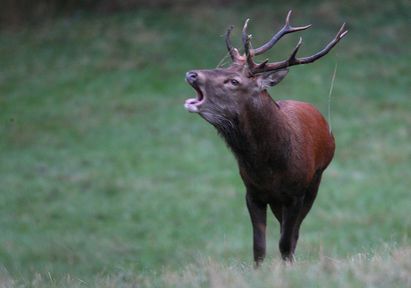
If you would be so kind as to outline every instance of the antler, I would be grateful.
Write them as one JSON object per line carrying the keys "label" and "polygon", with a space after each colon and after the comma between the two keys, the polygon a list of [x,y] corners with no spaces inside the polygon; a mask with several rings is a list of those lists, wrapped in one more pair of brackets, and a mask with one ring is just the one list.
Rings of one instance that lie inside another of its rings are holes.
{"label": "antler", "polygon": [[234,26],[232,24],[228,29],[225,35],[226,46],[233,61],[236,62],[241,58],[241,57],[237,49],[232,46],[230,38],[231,32],[233,30]]}
{"label": "antler", "polygon": [[254,55],[259,55],[266,52],[267,51],[271,48],[286,34],[299,31],[305,30],[312,26],[311,24],[305,26],[297,27],[292,27],[289,23],[292,11],[291,9],[287,14],[285,24],[272,38],[272,39],[260,47],[256,49],[252,50]]}
{"label": "antler", "polygon": [[311,63],[319,59],[325,55],[349,32],[346,29],[346,22],[341,27],[337,34],[323,49],[316,53],[310,56],[301,58],[297,58],[296,55],[298,51],[302,44],[302,38],[300,37],[299,41],[288,59],[281,61],[273,63],[267,63],[267,61],[255,66],[255,68],[251,70],[251,74],[256,74],[270,71],[283,69],[292,66]]}
{"label": "antler", "polygon": [[227,48],[231,57],[234,62],[242,62],[246,61],[251,75],[270,71],[283,69],[295,65],[311,63],[322,57],[328,53],[348,32],[346,29],[346,24],[344,23],[337,34],[332,41],[327,44],[322,50],[310,56],[301,58],[297,58],[296,55],[302,44],[302,38],[300,37],[299,41],[288,59],[281,61],[272,63],[268,63],[268,59],[263,62],[258,64],[253,61],[253,57],[264,53],[270,49],[286,34],[303,30],[304,30],[312,26],[310,25],[302,26],[298,27],[294,27],[289,24],[292,11],[290,10],[287,15],[284,26],[275,34],[273,36],[270,41],[255,49],[251,49],[251,35],[247,34],[247,30],[249,19],[246,20],[242,31],[242,39],[244,47],[244,56],[240,55],[237,49],[232,47],[230,39],[230,34],[234,26],[230,26],[226,34],[226,42]]}

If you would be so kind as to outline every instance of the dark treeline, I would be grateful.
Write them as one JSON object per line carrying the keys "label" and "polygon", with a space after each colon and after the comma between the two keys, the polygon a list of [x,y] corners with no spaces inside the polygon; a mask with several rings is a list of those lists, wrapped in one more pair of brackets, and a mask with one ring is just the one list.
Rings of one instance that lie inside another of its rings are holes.
{"label": "dark treeline", "polygon": [[125,10],[144,8],[170,8],[175,6],[192,5],[197,5],[202,3],[216,5],[223,5],[232,2],[238,2],[233,0],[147,0],[34,0],[2,0],[0,3],[0,27],[27,25],[33,23],[39,23],[43,21],[54,17],[74,15],[77,13],[85,12],[110,13]]}

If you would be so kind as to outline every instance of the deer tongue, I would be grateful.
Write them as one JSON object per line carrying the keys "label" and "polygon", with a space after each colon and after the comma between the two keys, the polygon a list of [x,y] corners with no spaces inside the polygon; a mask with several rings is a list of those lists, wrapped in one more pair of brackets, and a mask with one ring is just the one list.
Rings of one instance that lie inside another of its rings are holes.
{"label": "deer tongue", "polygon": [[188,112],[197,113],[199,112],[199,106],[204,102],[205,98],[202,92],[197,86],[193,85],[192,85],[194,89],[195,89],[197,93],[197,97],[195,98],[190,98],[186,100],[184,106]]}

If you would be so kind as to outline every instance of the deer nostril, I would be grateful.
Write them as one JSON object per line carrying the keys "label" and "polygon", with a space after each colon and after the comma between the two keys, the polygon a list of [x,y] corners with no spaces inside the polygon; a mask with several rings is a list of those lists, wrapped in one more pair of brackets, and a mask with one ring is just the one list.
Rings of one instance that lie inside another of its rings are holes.
{"label": "deer nostril", "polygon": [[190,71],[186,73],[186,79],[190,81],[195,81],[198,77],[198,73],[191,71]]}

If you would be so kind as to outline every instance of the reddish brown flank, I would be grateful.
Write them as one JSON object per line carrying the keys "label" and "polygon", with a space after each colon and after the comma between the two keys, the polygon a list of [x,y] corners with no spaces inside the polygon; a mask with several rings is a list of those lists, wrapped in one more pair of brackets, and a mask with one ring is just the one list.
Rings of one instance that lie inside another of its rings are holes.
{"label": "reddish brown flank", "polygon": [[288,59],[270,64],[267,60],[259,64],[254,62],[253,57],[262,54],[275,45],[278,40],[286,34],[307,29],[311,26],[294,27],[290,25],[291,10],[287,15],[285,25],[267,43],[255,49],[251,48],[251,36],[247,34],[248,18],[243,29],[244,55],[240,54],[237,49],[232,47],[230,39],[231,26],[226,35],[226,45],[233,62],[230,67],[208,70],[193,70],[186,73],[186,80],[196,91],[197,97],[186,100],[185,105],[187,111],[197,113],[216,128],[236,157],[242,179],[246,188],[246,201],[253,228],[253,242],[254,260],[257,265],[264,260],[266,249],[265,233],[266,223],[266,213],[268,205],[280,224],[281,235],[279,247],[283,260],[292,261],[298,238],[300,225],[310,209],[316,197],[322,174],[332,160],[335,148],[334,138],[326,121],[317,109],[310,104],[292,100],[274,101],[266,90],[277,84],[287,75],[290,66],[311,63],[327,54],[347,33],[344,24],[335,37],[324,49],[311,56],[298,58],[297,53],[302,44],[301,39]]}

